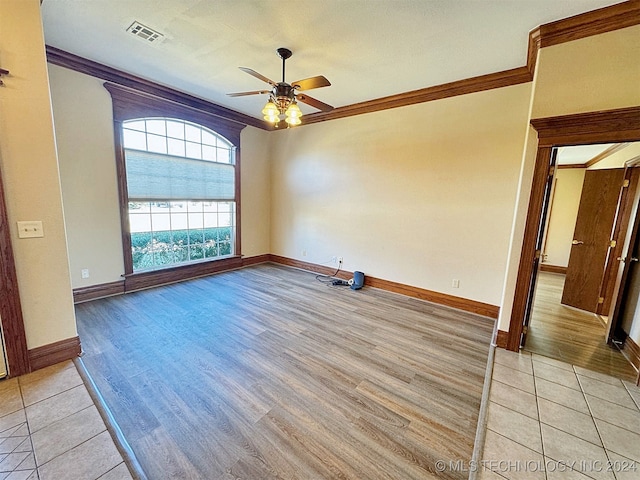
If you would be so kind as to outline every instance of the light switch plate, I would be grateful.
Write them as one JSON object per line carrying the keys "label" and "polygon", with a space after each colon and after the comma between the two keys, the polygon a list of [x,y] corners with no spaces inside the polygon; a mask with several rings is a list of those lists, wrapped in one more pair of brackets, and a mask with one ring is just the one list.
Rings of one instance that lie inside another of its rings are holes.
{"label": "light switch plate", "polygon": [[19,238],[33,238],[44,237],[42,221],[17,221],[18,229],[18,234]]}

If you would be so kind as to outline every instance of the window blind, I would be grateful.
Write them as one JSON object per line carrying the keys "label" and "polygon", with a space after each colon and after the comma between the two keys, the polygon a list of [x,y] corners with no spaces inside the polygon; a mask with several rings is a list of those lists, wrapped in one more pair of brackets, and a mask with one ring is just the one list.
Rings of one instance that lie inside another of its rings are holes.
{"label": "window blind", "polygon": [[125,158],[128,192],[129,200],[196,200],[229,201],[235,200],[235,169],[234,165],[220,163],[128,149],[125,149]]}

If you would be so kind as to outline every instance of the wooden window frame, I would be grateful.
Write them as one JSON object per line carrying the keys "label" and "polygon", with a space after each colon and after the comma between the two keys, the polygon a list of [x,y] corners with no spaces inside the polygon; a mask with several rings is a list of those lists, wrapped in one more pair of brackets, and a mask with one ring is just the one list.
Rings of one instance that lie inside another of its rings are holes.
{"label": "wooden window frame", "polygon": [[537,232],[539,228],[544,198],[544,189],[549,170],[549,161],[554,147],[600,143],[613,143],[640,141],[640,106],[620,109],[536,119],[531,119],[531,124],[538,134],[538,147],[526,220],[513,304],[506,347],[510,351],[518,351],[523,328],[523,323],[526,312],[530,281],[533,273]]}
{"label": "wooden window frame", "polygon": [[[124,267],[124,291],[131,291],[183,280],[241,266],[241,174],[241,161],[240,132],[247,125],[230,119],[216,115],[196,107],[184,104],[108,82],[103,85],[111,94],[113,106],[114,138],[115,154],[119,199]],[[154,270],[134,273],[131,251],[131,234],[129,230],[128,211],[128,197],[122,127],[124,121],[151,117],[160,117],[180,119],[209,128],[231,142],[235,148],[235,232],[234,255],[220,259],[206,260]]]}

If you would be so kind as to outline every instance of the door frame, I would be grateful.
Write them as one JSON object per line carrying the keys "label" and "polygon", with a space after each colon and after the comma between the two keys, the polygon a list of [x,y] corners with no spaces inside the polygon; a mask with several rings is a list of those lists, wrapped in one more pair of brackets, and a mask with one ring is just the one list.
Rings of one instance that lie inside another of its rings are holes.
{"label": "door frame", "polygon": [[2,279],[0,283],[0,321],[5,343],[5,352],[9,378],[31,372],[29,359],[17,277],[11,239],[11,235],[5,200],[2,176],[0,172],[0,275]]}
{"label": "door frame", "polygon": [[555,147],[601,143],[615,143],[640,141],[640,106],[627,108],[534,119],[530,123],[538,135],[538,145],[528,206],[523,240],[514,296],[506,348],[512,351],[518,351],[523,330],[523,324],[527,309],[527,299],[530,294],[531,279],[535,273],[534,269],[536,250],[536,240],[543,214],[544,192],[549,172],[549,168],[552,151]]}

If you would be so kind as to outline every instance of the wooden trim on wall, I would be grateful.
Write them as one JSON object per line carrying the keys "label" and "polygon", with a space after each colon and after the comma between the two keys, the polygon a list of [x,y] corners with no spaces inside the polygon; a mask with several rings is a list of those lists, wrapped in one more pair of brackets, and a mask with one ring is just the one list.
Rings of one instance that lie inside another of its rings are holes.
{"label": "wooden trim on wall", "polygon": [[541,47],[546,47],[576,40],[640,24],[640,1],[632,0],[595,10],[546,24],[540,27],[540,39]]}
{"label": "wooden trim on wall", "polygon": [[[498,319],[499,307],[481,302],[432,291],[404,284],[365,275],[365,285],[419,299],[465,311],[488,317],[494,319]],[[271,255],[271,262],[302,269],[325,275],[333,275],[337,269],[276,255]],[[343,271],[339,271],[336,277],[344,279],[348,279],[353,277],[353,272]]]}
{"label": "wooden trim on wall", "polygon": [[46,50],[47,60],[50,64],[61,66],[66,68],[143,92],[203,111],[221,118],[243,125],[251,125],[258,128],[267,129],[266,122],[180,91],[99,63],[47,45]]}
{"label": "wooden trim on wall", "polygon": [[[533,30],[529,34],[526,65],[507,70],[420,89],[349,105],[338,107],[329,112],[321,112],[305,115],[303,125],[310,124],[426,102],[529,82],[533,80],[538,53],[540,48],[567,42],[640,24],[640,0],[631,0],[626,2],[603,8],[543,25]],[[48,62],[102,79],[198,108],[207,110],[217,116],[265,130],[274,130],[273,126],[261,120],[131,74],[118,70],[50,46],[46,46],[47,58]]]}
{"label": "wooden trim on wall", "polygon": [[[174,283],[185,281],[216,273],[220,273],[243,267],[269,262],[270,258],[269,253],[255,256],[229,259],[230,261],[222,260],[178,267],[181,271],[177,273],[165,270],[133,275],[140,278],[133,280],[129,277],[129,282],[125,279],[118,281],[77,288],[73,290],[75,304],[131,292],[155,286],[145,280],[152,274],[162,275],[163,284]],[[187,269],[191,266],[196,268]],[[224,262],[216,264],[216,262]]]}
{"label": "wooden trim on wall", "polygon": [[587,167],[588,166],[584,163],[580,164],[576,164],[558,165],[555,167],[558,169],[586,169]]}
{"label": "wooden trim on wall", "polygon": [[76,304],[105,297],[117,295],[125,293],[124,280],[94,285],[86,287],[81,287],[73,289],[73,295],[74,303]]}
{"label": "wooden trim on wall", "polygon": [[270,262],[271,261],[270,257],[272,257],[268,254],[261,254],[263,255],[259,255],[248,257],[243,257],[242,260],[242,267],[245,267],[262,263]]}
{"label": "wooden trim on wall", "polygon": [[549,161],[553,147],[567,145],[578,145],[594,143],[634,142],[640,140],[640,106],[621,109],[586,113],[531,120],[531,124],[538,132],[538,150],[534,170],[525,227],[509,329],[508,350],[518,351],[523,327],[523,321],[526,309],[535,252],[536,238],[542,210],[544,186],[547,178]]}
{"label": "wooden trim on wall", "polygon": [[628,356],[630,361],[636,368],[640,369],[640,347],[631,337],[627,337],[624,344],[623,350]]}
{"label": "wooden trim on wall", "polygon": [[310,124],[395,108],[442,99],[530,82],[532,78],[526,66],[513,69],[484,75],[440,85],[420,89],[336,108],[330,111],[310,114],[304,116],[303,124]]}
{"label": "wooden trim on wall", "polygon": [[602,111],[535,119],[531,119],[531,125],[538,131],[539,147],[592,144],[595,143],[616,143],[625,142],[631,138],[640,138],[640,107],[631,107],[613,110]]}
{"label": "wooden trim on wall", "polygon": [[615,153],[627,147],[630,143],[620,143],[611,146],[585,163],[585,168],[588,168],[600,162]]}
{"label": "wooden trim on wall", "polygon": [[0,279],[0,320],[6,348],[5,353],[8,365],[9,375],[18,376],[29,372],[30,368],[24,324],[14,256],[11,240],[11,230],[8,220],[2,176],[0,172]]}
{"label": "wooden trim on wall", "polygon": [[242,267],[242,260],[238,255],[230,258],[178,266],[160,270],[136,273],[125,276],[125,292],[129,292],[172,283],[183,281],[238,268]]}
{"label": "wooden trim on wall", "polygon": [[508,338],[508,332],[502,330],[498,330],[497,332],[496,341],[496,346],[500,348],[507,348]]}
{"label": "wooden trim on wall", "polygon": [[78,336],[63,340],[28,350],[29,359],[32,371],[47,367],[59,363],[63,361],[72,359],[81,355],[81,345],[79,337]]}
{"label": "wooden trim on wall", "polygon": [[566,274],[567,272],[567,267],[560,266],[542,263],[541,265],[540,263],[540,271],[559,274]]}

